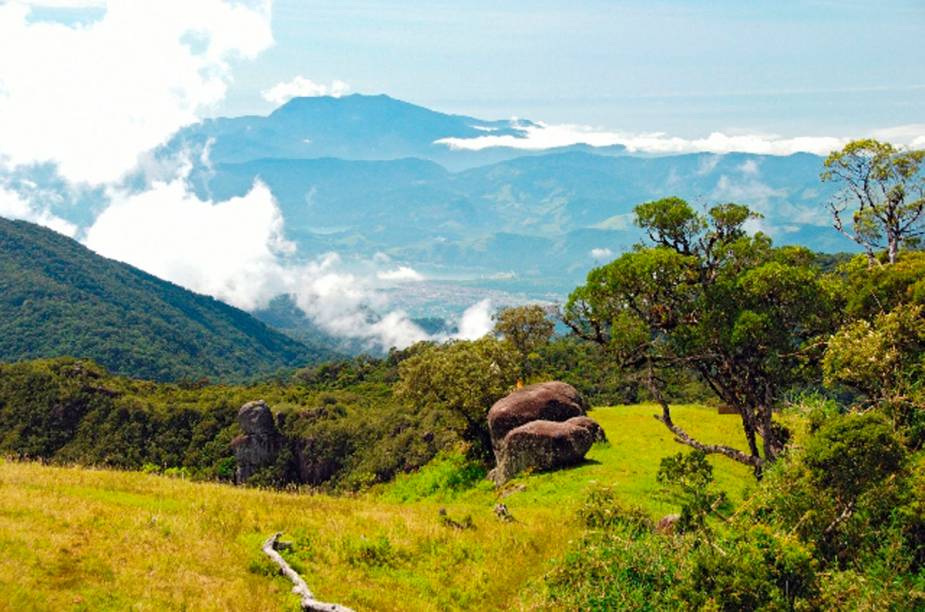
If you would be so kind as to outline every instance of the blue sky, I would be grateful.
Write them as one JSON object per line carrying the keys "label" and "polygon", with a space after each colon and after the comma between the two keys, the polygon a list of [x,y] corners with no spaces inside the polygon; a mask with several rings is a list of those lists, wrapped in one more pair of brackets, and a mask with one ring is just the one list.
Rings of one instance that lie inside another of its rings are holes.
{"label": "blue sky", "polygon": [[900,144],[925,147],[925,75],[920,44],[925,38],[925,3],[920,0],[734,2],[517,0],[506,2],[391,1],[239,0],[0,0],[0,134],[0,162],[14,167],[51,161],[65,178],[97,185],[112,182],[179,128],[205,117],[268,113],[291,96],[349,92],[384,94],[439,110],[490,119],[527,118],[555,128],[531,134],[529,143],[446,143],[470,147],[506,144],[528,148],[584,142],[619,144],[647,153],[744,151],[783,154],[798,151],[825,153],[852,138],[872,136]]}
{"label": "blue sky", "polygon": [[925,37],[925,3],[913,1],[649,2],[551,1],[473,2],[369,2],[350,0],[331,2],[277,0],[272,7],[272,26],[275,44],[253,61],[239,64],[225,102],[214,110],[217,115],[267,111],[272,106],[260,98],[260,90],[300,74],[316,82],[346,81],[353,91],[387,94],[442,110],[495,118],[519,116],[555,123],[575,123],[633,131],[664,131],[689,138],[713,131],[767,131],[789,136],[830,134],[846,136],[889,126],[923,122],[925,80],[920,44]]}

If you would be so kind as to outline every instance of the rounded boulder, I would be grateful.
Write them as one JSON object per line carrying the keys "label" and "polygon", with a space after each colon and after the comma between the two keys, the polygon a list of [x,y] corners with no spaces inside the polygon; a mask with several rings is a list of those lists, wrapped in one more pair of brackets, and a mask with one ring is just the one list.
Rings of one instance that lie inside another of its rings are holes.
{"label": "rounded boulder", "polygon": [[490,408],[488,415],[488,425],[493,447],[497,454],[503,440],[508,433],[518,427],[534,421],[551,421],[562,422],[574,417],[583,416],[587,411],[588,403],[574,387],[564,382],[553,381],[531,385],[518,390],[499,400]]}

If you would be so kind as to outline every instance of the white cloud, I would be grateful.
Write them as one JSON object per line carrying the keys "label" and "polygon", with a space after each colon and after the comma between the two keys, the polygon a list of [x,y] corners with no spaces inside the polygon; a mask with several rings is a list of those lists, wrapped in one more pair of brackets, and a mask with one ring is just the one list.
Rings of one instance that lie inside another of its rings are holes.
{"label": "white cloud", "polygon": [[717,166],[721,158],[719,155],[711,155],[700,158],[698,165],[697,174],[702,176],[711,173]]}
{"label": "white cloud", "polygon": [[[160,144],[175,130],[198,119],[198,113],[223,99],[231,77],[230,62],[235,58],[252,58],[272,44],[269,1],[238,5],[217,0],[138,2],[131,0],[109,0],[104,17],[87,25],[29,21],[30,6],[17,2],[0,4],[0,40],[4,40],[0,61],[0,151],[14,165],[46,161],[58,162],[62,176],[74,182],[102,183],[115,181],[135,165],[139,154]],[[95,6],[99,3],[73,2],[71,6]],[[60,6],[63,1],[33,3]]]}
{"label": "white cloud", "polygon": [[[321,328],[334,336],[366,340],[372,348],[404,347],[421,340],[434,339],[412,321],[404,311],[390,309],[386,295],[377,289],[382,277],[407,280],[420,275],[407,265],[379,271],[378,266],[389,262],[384,258],[373,258],[360,274],[349,269],[335,252],[308,262],[295,260],[294,245],[284,238],[284,221],[270,190],[258,180],[246,195],[221,202],[200,199],[188,190],[184,175],[167,182],[155,182],[146,192],[131,194],[112,192],[112,203],[86,232],[85,244],[102,255],[125,262],[197,292],[210,295],[247,311],[265,306],[275,295],[291,294],[299,307]],[[482,336],[490,320],[486,303],[465,312],[460,325],[463,334]],[[7,209],[27,210],[25,203],[6,203],[0,190],[0,215]]]}
{"label": "white cloud", "polygon": [[[783,137],[772,134],[745,134],[731,135],[720,132],[714,132],[703,138],[688,139],[670,136],[661,132],[637,134],[625,132],[598,130],[587,126],[567,124],[553,125],[539,123],[519,125],[525,136],[489,134],[472,138],[445,138],[435,141],[452,149],[477,150],[494,147],[509,147],[527,150],[541,150],[577,144],[585,144],[598,147],[617,145],[625,146],[628,151],[658,154],[675,154],[695,152],[707,152],[719,154],[735,152],[776,155],[786,155],[802,152],[824,155],[847,144],[849,138],[825,136]],[[925,146],[925,124],[912,124],[870,132],[871,136],[902,145],[917,147]],[[715,167],[715,161],[708,158],[702,162],[701,172],[705,173]]]}
{"label": "white cloud", "polygon": [[816,202],[809,204],[802,203],[802,194],[791,194],[786,188],[775,188],[755,178],[757,171],[757,166],[754,173],[741,167],[737,168],[748,178],[731,178],[725,174],[720,176],[710,195],[710,201],[724,201],[747,202],[751,209],[763,215],[766,218],[749,220],[746,224],[746,229],[751,232],[761,231],[773,236],[794,231],[791,224],[798,223],[806,225],[827,226],[831,224],[831,218],[827,209]]}
{"label": "white cloud", "polygon": [[474,340],[482,337],[487,334],[493,329],[492,312],[492,303],[488,298],[472,305],[463,312],[458,326],[459,330],[455,337],[464,340]]}
{"label": "white cloud", "polygon": [[56,216],[46,209],[38,209],[32,206],[30,202],[18,193],[0,186],[0,217],[16,220],[24,220],[48,227],[66,236],[73,237],[77,231],[77,227],[71,223]]}
{"label": "white cloud", "polygon": [[752,159],[748,159],[736,168],[743,174],[750,176],[757,176],[759,173],[759,166],[756,160]]}
{"label": "white cloud", "polygon": [[269,189],[258,181],[245,196],[218,203],[200,200],[188,190],[181,176],[170,182],[157,182],[146,192],[135,194],[113,193],[111,204],[87,231],[85,242],[88,247],[105,256],[125,262],[195,291],[213,296],[240,308],[251,310],[260,307],[275,295],[286,292],[288,274],[278,258],[293,251],[294,246],[283,238],[283,219]]}
{"label": "white cloud", "polygon": [[269,102],[279,105],[284,103],[295,97],[311,97],[326,96],[339,97],[347,93],[351,89],[348,84],[339,80],[335,80],[329,85],[317,83],[300,75],[287,82],[281,82],[270,88],[261,92],[262,97]]}
{"label": "white cloud", "polygon": [[16,0],[21,4],[38,7],[74,9],[93,8],[103,8],[107,5],[107,0]]}
{"label": "white cloud", "polygon": [[381,271],[377,273],[377,278],[382,281],[401,282],[417,282],[425,280],[424,276],[412,268],[407,266],[400,266],[395,269]]}
{"label": "white cloud", "polygon": [[918,148],[925,147],[925,123],[919,123],[917,124],[909,124],[876,130],[871,133],[871,136],[877,139],[887,141],[896,144],[909,146],[913,148]]}
{"label": "white cloud", "polygon": [[613,254],[612,250],[608,248],[595,248],[590,251],[590,255],[593,259],[598,260],[608,259],[612,258]]}

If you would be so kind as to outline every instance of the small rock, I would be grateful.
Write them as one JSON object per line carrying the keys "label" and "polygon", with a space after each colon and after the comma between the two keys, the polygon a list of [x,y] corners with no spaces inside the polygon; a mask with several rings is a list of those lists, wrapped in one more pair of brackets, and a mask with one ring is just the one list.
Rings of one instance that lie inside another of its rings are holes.
{"label": "small rock", "polygon": [[657,522],[655,529],[656,532],[663,535],[672,535],[680,518],[680,514],[668,514]]}
{"label": "small rock", "polygon": [[494,508],[494,512],[497,518],[505,522],[513,522],[515,519],[510,513],[506,505],[502,503],[498,503]]}

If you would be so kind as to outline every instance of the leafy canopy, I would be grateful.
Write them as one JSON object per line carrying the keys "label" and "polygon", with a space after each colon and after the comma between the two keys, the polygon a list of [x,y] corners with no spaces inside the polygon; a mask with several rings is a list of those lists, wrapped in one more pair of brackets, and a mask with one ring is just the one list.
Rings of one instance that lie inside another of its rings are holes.
{"label": "leafy canopy", "polygon": [[[747,234],[746,223],[758,216],[744,206],[732,203],[717,205],[702,215],[678,197],[638,205],[636,222],[648,232],[652,245],[642,245],[604,266],[590,271],[586,284],[572,292],[565,308],[565,321],[579,335],[607,347],[621,365],[634,365],[664,409],[660,418],[681,441],[705,452],[718,452],[759,469],[766,462],[775,460],[786,441],[786,432],[772,422],[771,411],[784,391],[807,379],[821,355],[824,337],[833,330],[840,299],[837,285],[819,273],[808,250],[795,247],[775,248],[763,233]],[[662,394],[666,370],[688,367],[741,416],[749,451],[700,444],[674,425]],[[759,450],[757,435],[763,439],[763,449]]]}

